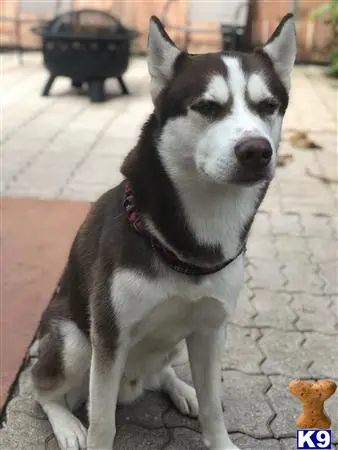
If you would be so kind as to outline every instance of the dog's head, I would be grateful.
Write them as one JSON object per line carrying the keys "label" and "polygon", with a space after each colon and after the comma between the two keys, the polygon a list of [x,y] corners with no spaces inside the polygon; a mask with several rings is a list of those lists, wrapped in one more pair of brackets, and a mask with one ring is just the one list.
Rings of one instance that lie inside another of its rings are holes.
{"label": "dog's head", "polygon": [[193,55],[180,51],[170,39],[159,20],[155,16],[151,19],[148,43],[148,66],[151,78],[151,93],[161,130],[158,147],[167,168],[174,175],[182,178],[195,176],[213,183],[229,183],[247,185],[266,180],[270,180],[274,175],[276,164],[276,154],[280,139],[282,121],[288,102],[291,73],[296,58],[296,38],[294,22],[292,15],[286,15],[266,45],[251,54],[237,53],[236,52]]}

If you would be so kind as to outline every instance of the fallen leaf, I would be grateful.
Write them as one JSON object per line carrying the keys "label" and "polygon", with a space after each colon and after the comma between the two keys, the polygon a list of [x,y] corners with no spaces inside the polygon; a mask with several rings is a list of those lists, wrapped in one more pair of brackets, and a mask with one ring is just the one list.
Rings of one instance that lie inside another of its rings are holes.
{"label": "fallen leaf", "polygon": [[283,167],[292,162],[293,158],[293,155],[291,154],[279,154],[277,160],[277,166],[279,167]]}
{"label": "fallen leaf", "polygon": [[307,132],[303,131],[294,131],[289,138],[290,143],[294,146],[300,149],[305,149],[318,150],[323,148],[321,146],[310,139]]}

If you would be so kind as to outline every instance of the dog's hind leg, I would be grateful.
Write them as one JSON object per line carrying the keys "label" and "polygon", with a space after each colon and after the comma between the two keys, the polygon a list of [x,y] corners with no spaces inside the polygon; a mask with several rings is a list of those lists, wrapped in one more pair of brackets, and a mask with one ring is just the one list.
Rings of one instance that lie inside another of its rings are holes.
{"label": "dog's hind leg", "polygon": [[40,403],[50,422],[59,445],[62,450],[70,449],[77,450],[86,448],[86,429],[79,420],[73,415],[71,411],[85,401],[88,386],[86,386],[91,354],[91,348],[88,340],[72,321],[59,321],[53,325],[49,333],[42,338],[38,345],[37,360],[32,369],[32,378],[36,399]]}
{"label": "dog's hind leg", "polygon": [[177,376],[172,366],[165,366],[158,374],[151,376],[147,384],[147,388],[152,390],[159,389],[166,393],[181,413],[193,417],[197,417],[199,410],[195,389],[186,383]]}

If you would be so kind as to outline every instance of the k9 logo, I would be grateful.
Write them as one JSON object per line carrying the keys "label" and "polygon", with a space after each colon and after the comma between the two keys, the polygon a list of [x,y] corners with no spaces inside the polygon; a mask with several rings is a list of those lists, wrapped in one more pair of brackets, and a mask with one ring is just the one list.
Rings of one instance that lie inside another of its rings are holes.
{"label": "k9 logo", "polygon": [[332,436],[332,432],[330,429],[324,430],[318,430],[312,429],[310,430],[302,429],[297,431],[297,450],[308,449],[331,449]]}

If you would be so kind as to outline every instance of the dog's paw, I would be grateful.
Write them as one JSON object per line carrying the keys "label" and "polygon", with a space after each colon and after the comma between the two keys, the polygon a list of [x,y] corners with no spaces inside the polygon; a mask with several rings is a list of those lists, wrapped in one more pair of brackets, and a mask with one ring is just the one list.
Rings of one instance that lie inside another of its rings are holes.
{"label": "dog's paw", "polygon": [[230,445],[230,446],[228,445],[227,447],[216,449],[214,450],[240,450],[239,447],[235,446],[234,444]]}
{"label": "dog's paw", "polygon": [[85,450],[87,447],[87,430],[78,419],[74,416],[69,416],[66,422],[62,424],[58,424],[58,427],[54,429],[57,441],[61,450]]}
{"label": "dog's paw", "polygon": [[196,394],[195,389],[190,386],[186,383],[181,380],[177,379],[176,383],[171,390],[169,394],[173,402],[180,412],[185,415],[190,416],[194,418],[198,416],[199,410],[198,402]]}
{"label": "dog's paw", "polygon": [[241,449],[234,444],[230,445],[227,445],[227,446],[223,448],[223,447],[219,449],[214,449],[217,450],[239,450]]}
{"label": "dog's paw", "polygon": [[208,450],[240,450],[229,438],[225,438],[224,442],[222,443],[219,442],[216,446],[210,444],[210,440],[206,438],[204,438],[203,441]]}
{"label": "dog's paw", "polygon": [[237,446],[231,443],[228,444],[224,447],[208,447],[209,450],[241,450]]}
{"label": "dog's paw", "polygon": [[116,428],[111,424],[107,424],[107,422],[99,422],[101,423],[91,424],[88,431],[87,446],[87,450],[112,450],[116,432]]}

